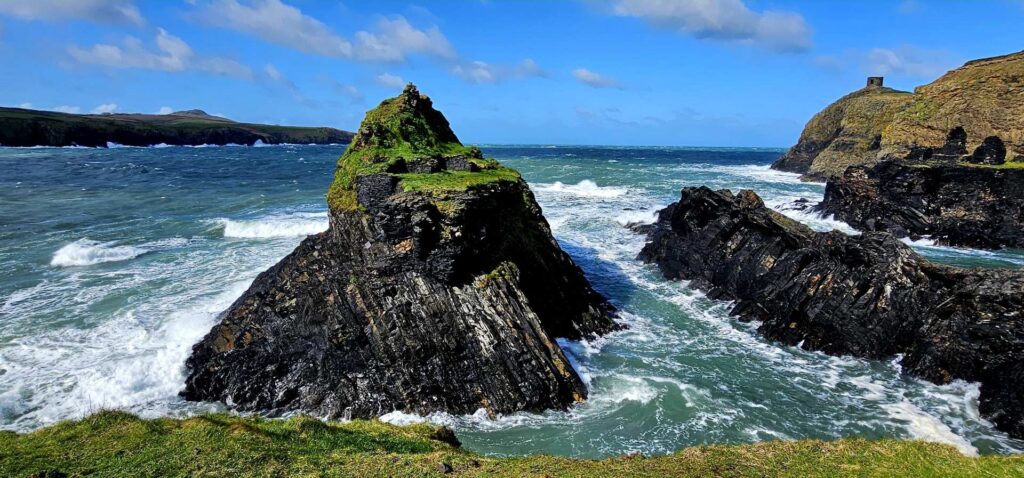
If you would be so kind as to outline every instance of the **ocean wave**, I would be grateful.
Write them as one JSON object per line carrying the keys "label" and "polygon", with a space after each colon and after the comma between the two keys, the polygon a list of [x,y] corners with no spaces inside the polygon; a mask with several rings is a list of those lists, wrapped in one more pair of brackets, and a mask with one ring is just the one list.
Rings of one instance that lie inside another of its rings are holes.
{"label": "ocean wave", "polygon": [[574,185],[567,185],[559,181],[551,184],[537,184],[534,189],[545,192],[550,192],[588,197],[601,198],[613,198],[623,196],[628,192],[627,188],[607,186],[598,186],[594,181],[585,179]]}
{"label": "ocean wave", "polygon": [[223,237],[230,238],[256,239],[261,238],[301,237],[319,233],[328,229],[327,213],[323,213],[300,213],[289,215],[279,215],[251,220],[238,220],[223,218],[215,220],[216,224],[223,229]]}
{"label": "ocean wave", "polygon": [[88,266],[101,263],[123,261],[132,259],[149,251],[145,248],[125,245],[119,246],[114,242],[101,242],[83,238],[62,247],[54,253],[50,265],[60,267]]}

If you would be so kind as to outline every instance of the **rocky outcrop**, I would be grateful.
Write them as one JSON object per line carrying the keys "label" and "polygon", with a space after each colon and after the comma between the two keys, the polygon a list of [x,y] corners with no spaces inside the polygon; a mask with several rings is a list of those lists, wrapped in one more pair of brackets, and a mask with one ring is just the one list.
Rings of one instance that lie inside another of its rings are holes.
{"label": "rocky outcrop", "polygon": [[[852,167],[839,179],[827,183],[823,201],[816,207],[820,212],[832,215],[863,231],[887,231],[899,237],[929,236],[941,244],[988,249],[1007,247],[1024,248],[1024,168],[990,168],[935,164],[920,164],[890,161],[871,167]],[[975,153],[984,160],[990,153]]]}
{"label": "rocky outcrop", "polygon": [[779,170],[801,173],[808,179],[821,180],[841,174],[848,166],[856,164],[872,164],[877,162],[880,151],[882,133],[898,111],[902,111],[911,100],[911,93],[870,85],[840,99],[817,114],[807,123],[797,143],[771,166]]}
{"label": "rocky outcrop", "polygon": [[412,86],[368,113],[356,137],[341,159],[329,194],[330,226],[327,232],[308,237],[295,251],[260,276],[193,351],[187,362],[189,373],[183,395],[186,399],[221,401],[234,408],[275,413],[294,410],[331,417],[372,417],[393,411],[470,413],[482,408],[493,414],[566,407],[587,397],[586,388],[555,341],[556,336],[577,339],[615,330],[610,304],[591,288],[581,271],[557,245],[530,190],[517,173],[460,144],[441,114]]}
{"label": "rocky outcrop", "polygon": [[72,146],[105,147],[110,143],[131,146],[172,145],[231,144],[252,145],[258,141],[267,144],[326,144],[347,143],[352,139],[352,133],[332,128],[318,127],[296,127],[239,123],[220,117],[209,115],[200,110],[188,110],[165,115],[122,114],[83,115],[0,107],[0,145],[17,147],[30,146]]}
{"label": "rocky outcrop", "polygon": [[[805,174],[805,178],[820,180],[840,177],[849,166],[871,166],[882,160],[921,159],[944,159],[951,162],[968,161],[996,164],[1024,158],[1024,51],[1003,56],[970,61],[960,68],[950,71],[932,83],[916,88],[913,94],[870,86],[844,97],[818,114],[807,124],[797,144],[772,166],[777,169]],[[990,158],[998,155],[997,140],[1006,152],[1000,162]],[[980,149],[980,158],[972,152]]]}
{"label": "rocky outcrop", "polygon": [[1005,270],[967,270],[929,263],[890,234],[869,232],[855,237],[836,232],[818,233],[767,208],[751,190],[735,194],[703,188],[684,188],[680,201],[662,210],[639,257],[646,262],[655,263],[668,279],[689,280],[691,286],[708,291],[711,297],[737,301],[734,312],[745,319],[762,321],[759,330],[771,339],[812,350],[877,359],[901,354],[904,371],[940,384],[956,379],[981,382],[980,410],[984,416],[1015,437],[1024,437],[1024,315],[1024,272]]}

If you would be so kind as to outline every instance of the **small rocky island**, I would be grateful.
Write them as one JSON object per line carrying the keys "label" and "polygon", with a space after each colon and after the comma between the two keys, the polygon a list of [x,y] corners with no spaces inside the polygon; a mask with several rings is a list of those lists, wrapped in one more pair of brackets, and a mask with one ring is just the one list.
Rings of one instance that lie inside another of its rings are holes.
{"label": "small rocky island", "polygon": [[981,382],[980,412],[1012,437],[1024,436],[1024,271],[964,269],[930,263],[890,234],[871,232],[852,237],[836,231],[821,234],[766,207],[755,193],[743,190],[738,194],[701,187],[683,189],[681,199],[660,212],[656,224],[644,227],[649,239],[638,258],[657,265],[667,279],[691,281],[691,286],[707,291],[711,297],[737,301],[734,312],[744,319],[762,321],[759,330],[772,340],[830,354],[882,359],[901,354],[904,371],[940,384],[956,379]]}
{"label": "small rocky island", "polygon": [[128,146],[176,145],[180,146],[209,144],[214,145],[236,144],[240,145],[267,144],[327,144],[348,143],[353,135],[349,132],[327,127],[301,127],[240,123],[199,110],[180,111],[164,115],[138,114],[76,114],[0,107],[0,146],[22,147],[35,146],[67,147],[74,146],[106,148],[110,143]]}
{"label": "small rocky island", "polygon": [[220,401],[235,409],[275,413],[299,411],[325,417],[372,417],[396,411],[424,414],[439,411],[461,414],[483,409],[492,414],[565,408],[587,397],[587,390],[554,339],[580,339],[616,330],[613,307],[591,287],[571,258],[559,248],[529,188],[517,172],[461,144],[444,117],[411,83],[398,97],[386,100],[367,114],[354,139],[340,159],[328,196],[330,224],[328,231],[309,237],[275,266],[262,273],[191,352],[183,397],[190,400]]}

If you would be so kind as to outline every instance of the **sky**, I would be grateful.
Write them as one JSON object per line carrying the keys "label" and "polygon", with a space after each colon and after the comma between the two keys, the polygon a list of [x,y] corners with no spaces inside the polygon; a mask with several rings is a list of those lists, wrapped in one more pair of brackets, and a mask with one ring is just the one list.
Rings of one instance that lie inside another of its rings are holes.
{"label": "sky", "polygon": [[238,121],[356,129],[364,113],[411,81],[444,113],[463,142],[481,144],[580,144],[763,147],[785,147],[794,144],[809,117],[841,96],[863,86],[867,75],[884,75],[886,86],[911,90],[972,59],[1024,50],[1024,0],[953,1],[899,0],[822,1],[754,0],[579,0],[549,1],[449,0],[432,2],[271,0],[0,0],[0,105],[82,113],[160,113],[197,108]]}

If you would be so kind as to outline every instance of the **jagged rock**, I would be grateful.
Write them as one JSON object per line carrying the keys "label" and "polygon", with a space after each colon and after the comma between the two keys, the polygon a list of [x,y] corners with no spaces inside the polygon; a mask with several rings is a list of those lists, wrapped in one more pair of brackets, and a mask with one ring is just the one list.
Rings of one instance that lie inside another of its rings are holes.
{"label": "jagged rock", "polygon": [[977,147],[967,161],[972,163],[979,164],[999,165],[1004,164],[1007,152],[1003,142],[998,136],[989,136],[983,140],[982,144]]}
{"label": "jagged rock", "polygon": [[889,234],[876,232],[851,237],[836,231],[820,234],[770,209],[751,190],[734,194],[704,187],[683,189],[680,201],[664,209],[638,258],[656,265],[668,279],[689,280],[691,286],[708,291],[710,297],[737,301],[734,311],[743,318],[761,321],[760,331],[773,340],[831,354],[881,359],[903,353],[902,366],[906,372],[941,384],[958,379],[981,382],[980,410],[984,416],[1015,437],[1024,437],[1024,279],[1024,271],[963,269],[930,263]]}
{"label": "jagged rock", "polygon": [[[585,387],[554,340],[557,336],[577,339],[615,330],[610,304],[591,288],[580,270],[556,243],[530,190],[518,173],[463,147],[430,100],[411,87],[368,113],[357,136],[341,158],[329,196],[329,231],[306,238],[295,251],[258,277],[249,290],[224,313],[219,324],[193,348],[183,397],[188,399],[221,401],[234,408],[275,413],[296,410],[328,417],[373,417],[393,411],[469,413],[481,408],[493,413],[564,408],[587,397]],[[418,173],[405,167],[431,157],[440,168],[448,157],[467,157],[479,170]]]}
{"label": "jagged rock", "polygon": [[997,169],[941,165],[922,167],[890,161],[871,167],[851,167],[842,178],[827,182],[823,201],[816,208],[865,231],[887,231],[899,237],[912,236],[930,236],[941,244],[991,249],[1005,247],[1024,247],[1024,169]]}

